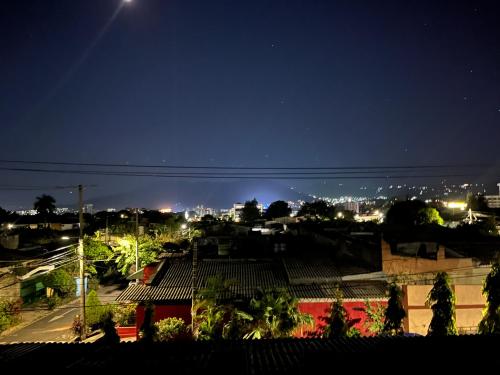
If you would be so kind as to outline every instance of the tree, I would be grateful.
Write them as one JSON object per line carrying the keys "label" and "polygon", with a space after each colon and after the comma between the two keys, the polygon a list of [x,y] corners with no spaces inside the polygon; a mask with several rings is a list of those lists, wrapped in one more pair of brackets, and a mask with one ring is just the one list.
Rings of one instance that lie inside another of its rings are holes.
{"label": "tree", "polygon": [[500,264],[497,260],[492,266],[491,270],[485,280],[483,287],[483,292],[486,296],[487,306],[483,317],[479,325],[478,330],[479,334],[500,334]]}
{"label": "tree", "polygon": [[171,341],[181,339],[187,337],[188,332],[188,328],[185,323],[183,319],[174,317],[163,319],[155,323],[156,328],[157,332],[157,341]]}
{"label": "tree", "polygon": [[249,306],[249,314],[252,318],[250,325],[251,331],[243,337],[247,339],[274,338],[281,338],[290,337],[295,330],[303,325],[313,325],[314,321],[311,315],[305,313],[301,313],[298,307],[298,300],[290,295],[286,290],[277,288],[263,291],[258,289],[255,297],[251,299]]}
{"label": "tree", "polygon": [[444,221],[441,217],[438,211],[434,208],[430,207],[426,207],[419,210],[417,214],[417,218],[416,222],[418,225],[433,224],[443,225]]}
{"label": "tree", "polygon": [[390,225],[413,226],[418,224],[420,210],[428,208],[424,201],[416,200],[406,200],[408,201],[397,202],[392,205],[388,211],[386,217],[386,223]]}
{"label": "tree", "polygon": [[92,237],[85,235],[84,238],[84,251],[86,260],[88,261],[86,265],[86,271],[94,275],[98,273],[93,262],[92,261],[102,260],[106,260],[113,256],[113,251],[105,244],[101,241],[98,232]]}
{"label": "tree", "polygon": [[335,207],[328,205],[326,201],[320,200],[316,200],[318,201],[304,203],[296,216],[307,216],[305,215],[316,217],[322,219],[333,219],[335,216]]}
{"label": "tree", "polygon": [[359,331],[353,327],[356,321],[349,318],[349,315],[343,305],[343,298],[341,290],[337,287],[335,294],[335,299],[332,303],[329,316],[322,319],[327,323],[322,329],[322,336],[326,338],[359,336]]}
{"label": "tree", "polygon": [[394,282],[389,285],[389,298],[387,307],[385,311],[385,315],[383,331],[385,333],[393,335],[402,334],[403,330],[402,324],[406,314],[402,304],[402,300],[403,294],[401,288]]}
{"label": "tree", "polygon": [[287,202],[281,200],[277,200],[279,201],[272,202],[269,206],[266,212],[266,216],[268,219],[272,219],[282,217],[287,217],[289,216],[291,212],[291,208],[289,207]]}
{"label": "tree", "polygon": [[449,278],[446,272],[438,272],[435,278],[433,287],[428,296],[428,304],[430,305],[433,312],[433,316],[428,329],[428,336],[439,336],[456,335],[457,333],[455,318],[455,296],[449,284]]}
{"label": "tree", "polygon": [[[127,235],[120,239],[118,246],[113,249],[114,253],[111,257],[115,257],[115,261],[117,264],[118,270],[124,275],[129,274],[131,268],[133,265],[135,270],[136,259],[135,242],[135,236]],[[157,260],[159,254],[162,250],[162,244],[158,239],[149,235],[143,235],[138,237],[139,259],[139,268],[143,267]]]}
{"label": "tree", "polygon": [[41,216],[46,220],[51,215],[52,215],[55,210],[56,206],[55,207],[56,200],[51,196],[43,194],[42,196],[36,197],[36,199],[34,203],[34,208],[38,213]]}
{"label": "tree", "polygon": [[105,315],[109,310],[106,305],[102,305],[99,299],[95,290],[89,292],[86,300],[85,311],[86,322],[87,326],[93,329],[99,328],[101,326],[106,315]]}
{"label": "tree", "polygon": [[254,197],[254,199],[250,201],[246,201],[241,213],[241,221],[249,223],[253,222],[261,217],[260,211],[258,207],[258,203],[256,199]]}
{"label": "tree", "polygon": [[62,268],[60,268],[52,271],[44,276],[43,283],[45,286],[54,290],[58,296],[63,297],[70,295],[75,293],[76,289],[76,285],[75,281],[71,275],[67,271]]}
{"label": "tree", "polygon": [[366,299],[364,309],[367,316],[366,320],[364,325],[368,330],[371,334],[377,335],[383,331],[384,327],[384,321],[386,310],[386,308],[378,302],[374,305],[367,300]]}

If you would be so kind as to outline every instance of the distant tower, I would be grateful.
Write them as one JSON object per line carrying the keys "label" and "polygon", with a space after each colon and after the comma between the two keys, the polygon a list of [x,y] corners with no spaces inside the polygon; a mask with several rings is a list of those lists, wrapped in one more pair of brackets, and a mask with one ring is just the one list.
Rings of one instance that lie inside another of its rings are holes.
{"label": "distant tower", "polygon": [[497,183],[497,187],[499,188],[499,197],[500,195],[500,183]]}

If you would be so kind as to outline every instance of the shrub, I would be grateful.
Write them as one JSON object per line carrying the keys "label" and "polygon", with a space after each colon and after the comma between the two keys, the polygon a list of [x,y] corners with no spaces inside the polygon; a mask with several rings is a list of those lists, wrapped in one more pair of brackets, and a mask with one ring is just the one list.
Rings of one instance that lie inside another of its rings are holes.
{"label": "shrub", "polygon": [[11,326],[15,324],[20,320],[19,317],[20,308],[21,304],[20,301],[0,300],[0,332],[1,332],[7,329]]}
{"label": "shrub", "polygon": [[101,327],[103,322],[106,317],[106,313],[111,310],[108,306],[102,305],[97,295],[96,291],[91,291],[88,295],[86,303],[86,325],[92,329],[96,329]]}
{"label": "shrub", "polygon": [[167,318],[155,323],[157,330],[157,341],[170,341],[185,337],[187,335],[188,329],[183,319],[174,317],[170,317],[172,318]]}
{"label": "shrub", "polygon": [[130,326],[135,324],[136,314],[136,310],[137,304],[118,304],[113,306],[112,308],[114,320],[118,325],[123,326]]}
{"label": "shrub", "polygon": [[56,295],[58,294],[55,294],[47,298],[47,302],[48,308],[49,310],[53,310],[60,302],[60,298]]}

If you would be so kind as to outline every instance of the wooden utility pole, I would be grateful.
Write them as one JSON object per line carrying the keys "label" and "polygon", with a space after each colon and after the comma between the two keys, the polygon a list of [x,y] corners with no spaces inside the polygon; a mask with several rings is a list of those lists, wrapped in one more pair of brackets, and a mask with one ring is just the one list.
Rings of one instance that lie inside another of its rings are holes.
{"label": "wooden utility pole", "polygon": [[86,329],[85,306],[85,300],[86,296],[85,289],[85,267],[83,240],[83,228],[84,224],[83,217],[83,186],[78,184],[79,198],[79,239],[78,254],[79,258],[80,278],[80,296],[81,318],[82,328],[81,339],[86,339]]}

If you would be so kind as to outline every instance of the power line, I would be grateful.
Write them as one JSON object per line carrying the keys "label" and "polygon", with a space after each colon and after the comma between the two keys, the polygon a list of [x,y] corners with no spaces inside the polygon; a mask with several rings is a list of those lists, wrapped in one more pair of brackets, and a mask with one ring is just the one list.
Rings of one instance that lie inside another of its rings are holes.
{"label": "power line", "polygon": [[368,170],[385,169],[438,169],[461,168],[467,168],[488,167],[492,164],[451,164],[429,165],[419,165],[385,166],[349,166],[307,167],[241,167],[219,166],[213,166],[173,165],[159,164],[161,165],[133,164],[103,163],[58,162],[54,161],[40,161],[14,160],[1,159],[0,163],[9,164],[53,165],[68,166],[93,167],[107,167],[130,168],[151,168],[174,169],[195,169],[248,170],[349,170],[364,169]]}
{"label": "power line", "polygon": [[353,176],[349,175],[345,176],[333,176],[329,175],[315,176],[293,175],[295,176],[272,174],[273,175],[255,174],[234,174],[236,173],[226,174],[217,173],[209,174],[203,174],[191,173],[187,174],[179,173],[125,172],[90,170],[75,170],[53,169],[27,168],[18,168],[0,167],[0,170],[9,171],[40,173],[65,174],[87,175],[110,176],[137,177],[177,178],[196,179],[262,179],[285,180],[359,180],[382,179],[428,178],[474,177],[479,174],[437,174],[415,175],[379,175]]}

